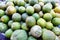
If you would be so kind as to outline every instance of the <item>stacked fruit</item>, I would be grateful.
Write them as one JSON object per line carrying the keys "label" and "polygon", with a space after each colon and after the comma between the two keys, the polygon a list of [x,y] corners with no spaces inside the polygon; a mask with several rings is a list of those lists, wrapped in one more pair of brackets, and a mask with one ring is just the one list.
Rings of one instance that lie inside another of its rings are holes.
{"label": "stacked fruit", "polygon": [[10,39],[11,40],[60,40],[59,38],[60,36],[60,7],[58,3],[59,2],[57,2],[54,0],[7,0],[4,2],[0,2],[0,40],[7,40],[7,39],[4,38],[10,38],[8,40]]}

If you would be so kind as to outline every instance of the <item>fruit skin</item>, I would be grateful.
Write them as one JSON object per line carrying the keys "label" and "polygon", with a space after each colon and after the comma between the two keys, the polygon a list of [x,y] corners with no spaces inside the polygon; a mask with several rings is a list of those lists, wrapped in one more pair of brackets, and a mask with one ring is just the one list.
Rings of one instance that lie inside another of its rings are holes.
{"label": "fruit skin", "polygon": [[[15,30],[12,34],[11,38],[9,39],[14,40],[27,40],[27,34],[25,30]],[[16,34],[16,32],[17,32],[17,33]],[[18,36],[18,34],[19,34],[19,35]]]}
{"label": "fruit skin", "polygon": [[36,4],[32,7],[34,7],[35,12],[39,12],[41,10],[41,6],[38,4]]}
{"label": "fruit skin", "polygon": [[13,2],[7,2],[6,4],[7,8],[9,6],[14,6]]}
{"label": "fruit skin", "polygon": [[12,16],[12,20],[17,22],[21,20],[21,15],[18,13],[14,13]]}
{"label": "fruit skin", "polygon": [[29,0],[29,4],[32,5],[39,3],[38,2],[38,0]]}
{"label": "fruit skin", "polygon": [[5,15],[1,17],[1,21],[5,23],[7,23],[9,21],[9,17],[6,15]]}
{"label": "fruit skin", "polygon": [[6,6],[6,4],[2,2],[0,4],[0,9],[1,9],[5,10]]}
{"label": "fruit skin", "polygon": [[57,8],[56,6],[54,10],[56,13],[60,13],[60,6],[57,6]]}
{"label": "fruit skin", "polygon": [[30,6],[31,5],[26,3],[25,6],[26,7]]}
{"label": "fruit skin", "polygon": [[46,24],[46,28],[49,29],[53,29],[54,26],[53,25],[51,22],[47,22]]}
{"label": "fruit skin", "polygon": [[43,40],[55,40],[56,36],[52,31],[48,30],[47,30],[43,32],[42,37]]}
{"label": "fruit skin", "polygon": [[0,32],[5,32],[7,29],[8,28],[7,25],[1,22],[0,23]]}
{"label": "fruit skin", "polygon": [[24,30],[28,30],[27,24],[26,23],[22,23],[22,24],[21,28]]}
{"label": "fruit skin", "polygon": [[20,13],[24,13],[25,11],[25,7],[21,6],[20,6],[18,10],[19,10]]}
{"label": "fruit skin", "polygon": [[34,8],[32,6],[28,6],[26,9],[26,12],[30,15],[34,14]]}
{"label": "fruit skin", "polygon": [[13,22],[13,20],[10,20],[8,23],[8,25],[10,28]]}
{"label": "fruit skin", "polygon": [[44,13],[49,13],[52,9],[52,4],[50,3],[48,3],[44,5],[42,9]]}
{"label": "fruit skin", "polygon": [[47,14],[44,14],[43,18],[47,21],[53,20],[51,19],[53,18],[52,15],[49,13],[45,13]]}
{"label": "fruit skin", "polygon": [[8,38],[10,38],[13,32],[12,29],[8,29],[5,33],[5,36]]}
{"label": "fruit skin", "polygon": [[5,14],[3,10],[0,9],[0,17],[1,17]]}
{"label": "fruit skin", "polygon": [[50,14],[51,14],[53,18],[56,17],[56,12],[55,14],[54,10],[51,10]]}
{"label": "fruit skin", "polygon": [[60,18],[53,18],[52,23],[57,26],[58,25],[60,25]]}
{"label": "fruit skin", "polygon": [[60,18],[60,14],[58,13],[56,13],[56,17],[59,18]]}
{"label": "fruit skin", "polygon": [[29,31],[30,35],[31,35],[37,38],[41,36],[42,34],[42,29],[39,25],[35,25],[30,29],[30,33]]}
{"label": "fruit skin", "polygon": [[29,36],[28,40],[38,40],[32,36]]}
{"label": "fruit skin", "polygon": [[25,1],[23,0],[18,0],[17,3],[18,6],[24,6],[25,5]]}
{"label": "fruit skin", "polygon": [[26,18],[26,22],[27,26],[31,27],[35,25],[36,23],[36,21],[34,17],[30,16]]}
{"label": "fruit skin", "polygon": [[42,18],[41,18],[37,20],[37,24],[42,27],[44,28],[46,25],[46,21]]}
{"label": "fruit skin", "polygon": [[43,17],[43,12],[41,10],[39,13],[40,18],[41,17]]}
{"label": "fruit skin", "polygon": [[20,23],[18,22],[13,22],[11,26],[11,29],[15,30],[20,29]]}
{"label": "fruit skin", "polygon": [[56,35],[60,35],[60,28],[56,27],[55,26],[52,30]]}
{"label": "fruit skin", "polygon": [[27,13],[23,13],[21,17],[24,22],[28,16],[28,14]]}
{"label": "fruit skin", "polygon": [[40,17],[38,13],[34,13],[32,16],[33,16],[37,21]]}
{"label": "fruit skin", "polygon": [[57,35],[55,40],[60,40],[58,36]]}
{"label": "fruit skin", "polygon": [[11,15],[15,13],[16,13],[16,8],[13,6],[8,6],[6,10],[6,14]]}

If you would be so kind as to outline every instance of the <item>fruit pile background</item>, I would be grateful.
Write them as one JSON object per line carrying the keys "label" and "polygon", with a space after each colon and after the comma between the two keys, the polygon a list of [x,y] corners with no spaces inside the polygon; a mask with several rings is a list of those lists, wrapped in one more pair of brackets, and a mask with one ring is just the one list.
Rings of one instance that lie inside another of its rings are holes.
{"label": "fruit pile background", "polygon": [[60,40],[60,2],[59,4],[60,1],[58,0],[0,0],[0,40]]}

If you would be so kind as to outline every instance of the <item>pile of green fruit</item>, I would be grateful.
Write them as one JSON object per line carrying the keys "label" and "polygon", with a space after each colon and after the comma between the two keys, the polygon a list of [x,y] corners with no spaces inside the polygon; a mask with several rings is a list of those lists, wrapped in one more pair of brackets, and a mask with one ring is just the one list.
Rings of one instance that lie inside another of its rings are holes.
{"label": "pile of green fruit", "polygon": [[59,38],[60,36],[60,7],[58,3],[59,2],[57,2],[54,0],[7,0],[4,2],[0,2],[0,32],[6,34],[4,35],[8,38],[10,38],[10,40],[60,40]]}

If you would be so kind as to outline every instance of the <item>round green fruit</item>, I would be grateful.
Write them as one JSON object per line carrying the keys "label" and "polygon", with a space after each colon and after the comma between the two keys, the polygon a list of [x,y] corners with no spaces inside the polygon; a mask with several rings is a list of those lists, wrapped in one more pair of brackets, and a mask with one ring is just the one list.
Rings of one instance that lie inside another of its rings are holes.
{"label": "round green fruit", "polygon": [[55,40],[56,36],[52,31],[48,30],[47,30],[43,32],[42,39],[45,40]]}
{"label": "round green fruit", "polygon": [[11,29],[15,30],[20,29],[20,23],[18,22],[13,22],[11,26]]}
{"label": "round green fruit", "polygon": [[26,23],[22,23],[22,24],[21,28],[24,30],[28,30],[27,24]]}
{"label": "round green fruit", "polygon": [[37,38],[41,36],[42,34],[42,28],[38,25],[36,25],[32,27],[29,33],[31,33],[29,34]]}
{"label": "round green fruit", "polygon": [[27,13],[23,13],[21,17],[24,22],[28,16],[28,14]]}
{"label": "round green fruit", "polygon": [[49,29],[53,29],[54,26],[53,25],[51,22],[47,22],[46,24],[46,28]]}
{"label": "round green fruit", "polygon": [[35,25],[36,23],[36,21],[34,17],[30,16],[26,18],[26,22],[27,26],[31,27]]}
{"label": "round green fruit", "polygon": [[23,0],[18,0],[17,3],[18,6],[24,6],[25,5],[25,1]]}
{"label": "round green fruit", "polygon": [[6,15],[5,15],[1,17],[1,21],[5,23],[7,23],[9,21],[9,17]]}
{"label": "round green fruit", "polygon": [[20,6],[18,10],[19,10],[20,13],[24,13],[25,11],[25,7],[21,6]]}
{"label": "round green fruit", "polygon": [[0,17],[1,17],[5,14],[3,10],[0,9]]}
{"label": "round green fruit", "polygon": [[34,13],[32,16],[33,16],[37,21],[40,17],[38,13]]}
{"label": "round green fruit", "polygon": [[41,18],[37,20],[37,24],[42,27],[45,27],[46,25],[46,21],[43,19]]}
{"label": "round green fruit", "polygon": [[25,30],[15,30],[12,34],[11,38],[9,39],[14,40],[27,40],[27,34]]}
{"label": "round green fruit", "polygon": [[60,18],[53,18],[52,23],[55,25],[60,25]]}
{"label": "round green fruit", "polygon": [[41,10],[39,13],[40,18],[41,17],[43,17],[43,12]]}
{"label": "round green fruit", "polygon": [[38,40],[32,36],[29,36],[28,40]]}
{"label": "round green fruit", "polygon": [[8,6],[6,10],[6,14],[11,15],[15,13],[16,13],[16,8],[13,6]]}
{"label": "round green fruit", "polygon": [[13,20],[10,20],[8,23],[8,25],[10,28],[13,22]]}
{"label": "round green fruit", "polygon": [[1,22],[0,23],[0,32],[5,32],[7,29],[7,25]]}
{"label": "round green fruit", "polygon": [[26,7],[30,6],[31,5],[26,3],[25,6]]}
{"label": "round green fruit", "polygon": [[30,15],[34,14],[34,8],[32,6],[28,6],[26,9],[26,12]]}
{"label": "round green fruit", "polygon": [[60,35],[60,28],[56,27],[55,26],[52,30],[56,35]]}
{"label": "round green fruit", "polygon": [[5,33],[5,36],[8,38],[10,38],[13,32],[12,29],[8,29]]}
{"label": "round green fruit", "polygon": [[44,13],[49,13],[52,9],[52,4],[50,3],[48,3],[44,5],[42,9]]}
{"label": "round green fruit", "polygon": [[52,15],[49,13],[45,13],[47,14],[44,14],[43,18],[47,21],[53,20],[51,19],[53,18]]}
{"label": "round green fruit", "polygon": [[36,4],[32,7],[34,7],[35,12],[40,12],[41,8],[42,7],[38,4]]}
{"label": "round green fruit", "polygon": [[38,2],[38,0],[29,0],[29,4],[32,5],[39,3]]}
{"label": "round green fruit", "polygon": [[20,21],[21,19],[21,15],[18,13],[14,13],[12,16],[12,20],[15,21]]}

